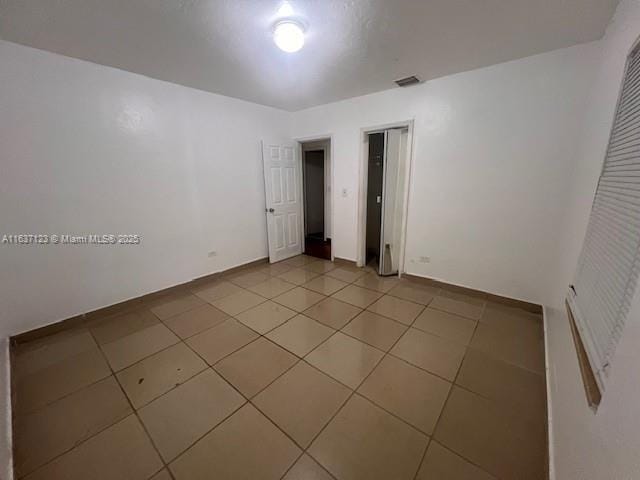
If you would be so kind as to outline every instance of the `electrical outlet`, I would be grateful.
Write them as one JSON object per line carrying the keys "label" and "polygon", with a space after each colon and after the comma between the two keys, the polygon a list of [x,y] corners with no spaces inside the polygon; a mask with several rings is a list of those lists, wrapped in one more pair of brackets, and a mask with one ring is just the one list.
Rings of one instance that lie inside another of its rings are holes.
{"label": "electrical outlet", "polygon": [[430,257],[426,256],[420,256],[419,258],[419,262],[422,263],[430,263]]}
{"label": "electrical outlet", "polygon": [[209,252],[208,252],[207,256],[210,258],[217,256],[217,252],[215,251],[211,251]]}

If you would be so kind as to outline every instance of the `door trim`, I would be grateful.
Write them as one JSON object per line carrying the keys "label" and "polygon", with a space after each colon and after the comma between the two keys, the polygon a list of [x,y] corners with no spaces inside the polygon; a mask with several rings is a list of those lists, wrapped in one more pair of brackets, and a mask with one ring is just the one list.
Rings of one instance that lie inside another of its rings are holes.
{"label": "door trim", "polygon": [[[329,221],[331,237],[331,261],[335,260],[335,232],[334,213],[335,209],[334,184],[335,173],[334,162],[334,149],[333,134],[328,134],[307,136],[294,138],[293,141],[297,142],[298,156],[302,172],[303,147],[303,143],[322,142],[329,141],[329,150],[323,147],[319,148],[314,147],[313,150],[325,150],[325,217],[327,214],[326,202],[327,194],[327,188],[330,189],[330,198],[331,202],[329,216]],[[305,251],[305,243],[304,228],[306,218],[303,217],[301,224],[302,232],[301,230],[303,251]],[[304,194],[303,181],[301,177],[299,182],[301,194],[303,199],[303,216],[304,214]],[[326,173],[328,163],[330,175],[327,179]],[[325,238],[326,236],[326,227],[325,229]]]}
{"label": "door trim", "polygon": [[359,183],[357,203],[357,249],[356,262],[359,267],[365,266],[366,252],[366,228],[368,161],[368,134],[379,133],[392,128],[407,128],[407,171],[404,184],[404,204],[402,221],[398,271],[399,278],[405,271],[405,262],[407,222],[414,157],[414,119],[361,128],[359,134],[360,151],[359,168]]}

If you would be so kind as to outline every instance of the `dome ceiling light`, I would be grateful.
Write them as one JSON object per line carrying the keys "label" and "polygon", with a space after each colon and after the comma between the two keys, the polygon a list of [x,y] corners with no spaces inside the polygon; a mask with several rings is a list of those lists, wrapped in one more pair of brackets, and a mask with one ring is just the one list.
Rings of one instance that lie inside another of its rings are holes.
{"label": "dome ceiling light", "polygon": [[301,25],[292,21],[283,21],[276,24],[274,31],[274,43],[282,50],[289,53],[297,52],[303,47],[305,39],[304,36],[304,32]]}
{"label": "dome ceiling light", "polygon": [[305,34],[303,24],[295,18],[293,8],[289,2],[284,2],[276,14],[281,18],[274,25],[273,37],[275,44],[282,50],[288,53],[293,53],[298,51],[304,46],[305,40]]}

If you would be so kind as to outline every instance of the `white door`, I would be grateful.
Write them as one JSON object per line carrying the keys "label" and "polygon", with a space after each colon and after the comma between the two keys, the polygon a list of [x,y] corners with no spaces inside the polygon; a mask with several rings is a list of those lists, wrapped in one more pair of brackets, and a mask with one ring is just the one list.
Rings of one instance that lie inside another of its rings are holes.
{"label": "white door", "polygon": [[302,253],[302,241],[301,237],[302,219],[302,211],[301,188],[300,165],[296,155],[297,149],[293,143],[278,141],[273,142],[262,140],[264,168],[269,255],[271,263],[279,261]]}

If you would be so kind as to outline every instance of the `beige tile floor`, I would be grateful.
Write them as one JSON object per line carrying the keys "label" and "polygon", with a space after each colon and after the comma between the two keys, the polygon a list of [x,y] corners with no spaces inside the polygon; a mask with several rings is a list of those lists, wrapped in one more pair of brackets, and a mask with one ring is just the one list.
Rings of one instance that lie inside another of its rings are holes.
{"label": "beige tile floor", "polygon": [[421,282],[379,277],[371,271],[301,256],[273,265],[255,266],[178,293],[160,295],[129,309],[91,320],[56,334],[14,347],[12,367],[15,387],[15,463],[17,478],[81,480],[318,479],[407,480],[543,479],[546,471],[546,410],[541,317],[451,289],[438,289]]}

